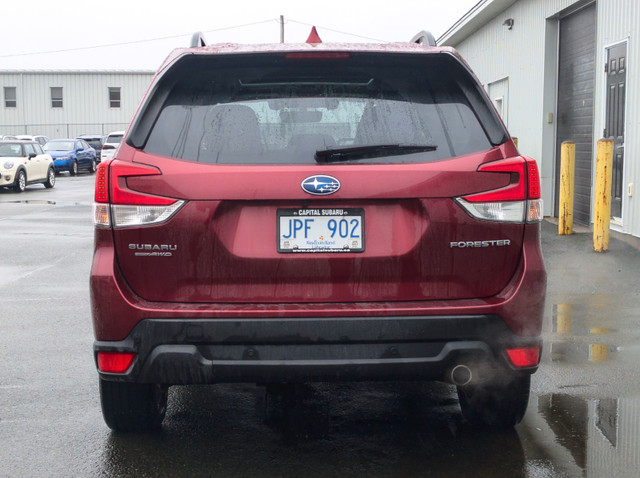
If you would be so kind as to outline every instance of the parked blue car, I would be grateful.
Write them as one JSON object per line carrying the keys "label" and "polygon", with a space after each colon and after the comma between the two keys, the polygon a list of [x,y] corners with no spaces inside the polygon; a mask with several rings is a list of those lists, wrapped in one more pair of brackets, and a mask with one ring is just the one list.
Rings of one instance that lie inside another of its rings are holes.
{"label": "parked blue car", "polygon": [[79,170],[87,170],[91,173],[95,173],[97,165],[96,152],[84,139],[58,139],[47,142],[43,148],[45,152],[51,155],[54,161],[55,172],[69,171],[70,175],[75,176]]}

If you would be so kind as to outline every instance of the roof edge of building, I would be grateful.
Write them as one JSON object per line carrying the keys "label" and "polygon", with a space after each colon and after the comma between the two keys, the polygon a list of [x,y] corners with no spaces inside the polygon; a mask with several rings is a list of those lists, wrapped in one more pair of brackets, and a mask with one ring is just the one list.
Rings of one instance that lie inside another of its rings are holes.
{"label": "roof edge of building", "polygon": [[437,39],[437,46],[450,46],[454,47],[476,31],[489,21],[511,6],[519,0],[481,0],[475,5],[464,15]]}

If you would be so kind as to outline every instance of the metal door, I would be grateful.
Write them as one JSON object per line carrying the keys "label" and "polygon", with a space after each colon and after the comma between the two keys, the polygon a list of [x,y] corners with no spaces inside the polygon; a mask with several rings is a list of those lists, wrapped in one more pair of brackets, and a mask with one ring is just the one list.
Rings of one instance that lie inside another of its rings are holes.
{"label": "metal door", "polygon": [[[593,112],[594,100],[596,37],[596,12],[595,3],[561,19],[560,24],[557,120],[556,191],[559,190],[560,148],[562,141],[572,141],[576,143],[575,174],[574,223],[588,226],[590,219],[593,148]],[[555,214],[558,214],[558,194],[556,194]]]}
{"label": "metal door", "polygon": [[624,184],[623,179],[625,118],[626,78],[627,67],[626,63],[627,51],[627,46],[626,42],[605,49],[607,61],[605,68],[607,93],[606,98],[606,112],[604,137],[614,140],[614,152],[612,176],[612,189],[611,216],[622,218],[622,199]]}

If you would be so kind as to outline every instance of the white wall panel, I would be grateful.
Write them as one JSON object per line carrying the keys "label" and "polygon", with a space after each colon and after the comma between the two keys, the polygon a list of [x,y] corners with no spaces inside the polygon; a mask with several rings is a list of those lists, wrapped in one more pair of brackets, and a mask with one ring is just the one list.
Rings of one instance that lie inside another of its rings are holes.
{"label": "white wall panel", "polygon": [[[479,28],[470,29],[466,38],[451,46],[457,48],[485,86],[503,78],[509,77],[508,117],[510,134],[519,138],[519,148],[521,152],[538,160],[541,170],[545,214],[550,215],[554,199],[555,155],[555,118],[557,67],[557,28],[559,14],[584,5],[584,0],[519,0],[512,4],[499,0],[486,0],[486,6],[509,5],[483,23]],[[625,159],[625,184],[634,183],[634,196],[624,198],[622,231],[640,237],[640,46],[638,39],[640,32],[640,2],[633,0],[598,0],[597,4],[596,61],[596,82],[594,104],[594,143],[603,134],[604,116],[604,48],[621,41],[628,41],[628,56]],[[509,30],[503,23],[507,18],[514,18],[513,28]],[[461,38],[457,33],[453,38]]]}
{"label": "white wall panel", "polygon": [[[4,101],[0,106],[0,134],[43,134],[53,137],[61,137],[76,136],[81,134],[107,133],[114,130],[124,129],[131,119],[153,76],[153,72],[105,72],[93,71],[81,72],[63,71],[59,72],[49,71],[0,71],[0,87],[13,86],[17,87],[17,108],[4,108]],[[51,108],[50,87],[63,87],[63,108]],[[110,108],[108,92],[108,87],[121,87],[121,108]]]}
{"label": "white wall panel", "polygon": [[640,76],[640,45],[638,41],[640,34],[640,2],[627,0],[607,0],[598,2],[597,64],[599,68],[596,75],[596,96],[595,107],[596,127],[595,132],[599,138],[603,133],[605,109],[605,78],[603,70],[605,62],[605,47],[627,40],[627,88],[625,130],[625,165],[624,177],[625,189],[630,183],[634,184],[634,194],[632,198],[625,194],[623,198],[623,220],[622,231],[640,237]]}

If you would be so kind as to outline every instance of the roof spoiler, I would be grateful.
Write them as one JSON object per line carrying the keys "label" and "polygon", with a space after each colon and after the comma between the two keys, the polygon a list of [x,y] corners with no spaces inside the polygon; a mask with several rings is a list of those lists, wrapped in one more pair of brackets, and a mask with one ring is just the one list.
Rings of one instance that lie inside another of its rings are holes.
{"label": "roof spoiler", "polygon": [[202,32],[195,32],[192,36],[191,38],[190,45],[189,45],[191,48],[196,47],[203,47],[207,46],[207,43],[205,38]]}
{"label": "roof spoiler", "polygon": [[424,44],[430,46],[436,46],[436,41],[433,35],[428,31],[423,30],[416,34],[410,41],[411,43]]}

